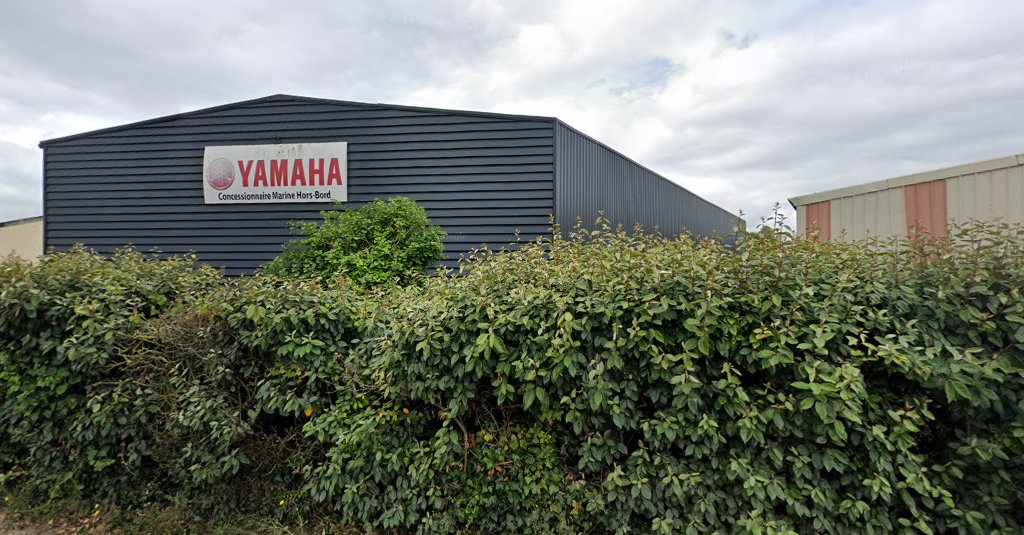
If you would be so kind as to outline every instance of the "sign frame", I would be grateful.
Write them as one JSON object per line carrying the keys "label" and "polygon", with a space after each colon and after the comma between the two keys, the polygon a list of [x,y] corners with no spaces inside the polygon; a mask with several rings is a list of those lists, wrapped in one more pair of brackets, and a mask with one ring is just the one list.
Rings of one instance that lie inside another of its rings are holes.
{"label": "sign frame", "polygon": [[227,145],[205,146],[202,178],[205,204],[315,203],[334,202],[348,202],[348,142],[343,142],[255,145]]}

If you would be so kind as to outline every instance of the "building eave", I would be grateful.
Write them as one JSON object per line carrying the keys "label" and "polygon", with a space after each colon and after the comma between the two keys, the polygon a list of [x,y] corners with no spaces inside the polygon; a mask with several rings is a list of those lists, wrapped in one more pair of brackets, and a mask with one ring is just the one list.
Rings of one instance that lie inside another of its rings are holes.
{"label": "building eave", "polygon": [[1024,163],[1024,154],[1015,155],[971,163],[881,180],[789,198],[789,202],[794,208],[814,203],[886,190],[930,181],[947,179],[967,175],[1011,167]]}

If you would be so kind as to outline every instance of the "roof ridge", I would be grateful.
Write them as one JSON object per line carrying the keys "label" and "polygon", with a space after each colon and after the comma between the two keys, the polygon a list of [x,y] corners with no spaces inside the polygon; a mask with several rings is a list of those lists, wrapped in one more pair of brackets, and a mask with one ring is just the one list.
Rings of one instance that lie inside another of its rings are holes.
{"label": "roof ridge", "polygon": [[257,98],[245,100],[137,121],[89,131],[39,141],[39,147],[44,148],[49,145],[96,135],[120,131],[143,126],[147,126],[184,118],[194,117],[225,110],[269,102],[289,101],[375,109],[393,109],[424,113],[443,113],[487,117],[505,120],[529,120],[551,122],[557,121],[554,117],[537,116],[466,110],[421,107],[381,103],[369,103],[303,96],[279,93]]}

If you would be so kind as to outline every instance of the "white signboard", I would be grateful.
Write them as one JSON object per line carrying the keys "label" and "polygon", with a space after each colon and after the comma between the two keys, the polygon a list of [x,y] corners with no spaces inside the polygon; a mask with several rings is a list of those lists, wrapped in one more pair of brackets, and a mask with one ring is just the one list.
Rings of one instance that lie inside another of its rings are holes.
{"label": "white signboard", "polygon": [[223,146],[209,146],[205,148],[203,170],[204,198],[206,204],[347,201],[347,142],[327,143]]}

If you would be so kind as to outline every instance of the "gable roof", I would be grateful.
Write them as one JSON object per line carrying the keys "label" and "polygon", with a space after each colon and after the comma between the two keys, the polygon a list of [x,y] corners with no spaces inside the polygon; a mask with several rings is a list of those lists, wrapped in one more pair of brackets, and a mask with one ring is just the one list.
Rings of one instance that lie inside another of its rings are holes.
{"label": "gable roof", "polygon": [[488,112],[421,107],[380,103],[368,103],[280,94],[276,94],[264,97],[236,102],[129,123],[40,141],[39,146],[43,148],[49,145],[96,135],[120,131],[142,126],[148,126],[179,119],[199,116],[224,110],[259,104],[277,102],[293,102],[311,104],[323,104],[381,110],[400,110],[425,113],[443,113],[511,120],[523,120],[553,122],[557,120],[552,117],[510,114]]}

